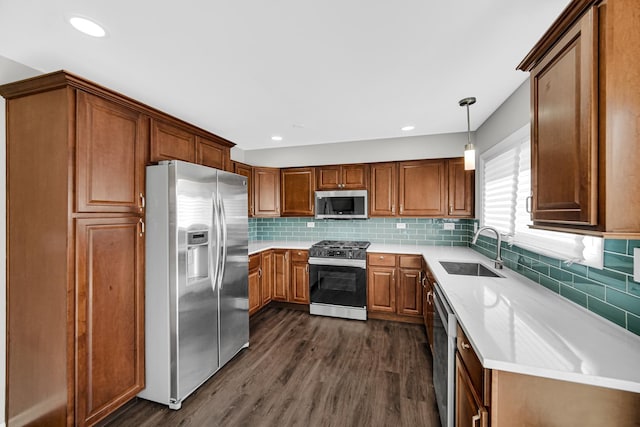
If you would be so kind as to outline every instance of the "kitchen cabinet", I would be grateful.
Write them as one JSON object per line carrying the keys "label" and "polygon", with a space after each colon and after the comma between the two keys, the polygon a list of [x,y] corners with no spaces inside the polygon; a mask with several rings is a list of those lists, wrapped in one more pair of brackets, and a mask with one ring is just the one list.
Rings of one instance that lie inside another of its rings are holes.
{"label": "kitchen cabinet", "polygon": [[77,388],[76,423],[84,425],[92,425],[134,397],[144,386],[144,251],[140,217],[133,216],[120,218],[81,218],[76,221],[76,305],[77,309],[76,336],[76,374]]}
{"label": "kitchen cabinet", "polygon": [[309,275],[308,254],[308,250],[290,250],[291,268],[289,302],[301,304],[310,304],[309,293]]}
{"label": "kitchen cabinet", "polygon": [[253,167],[253,186],[254,198],[253,205],[255,217],[276,217],[280,216],[280,169],[276,168]]}
{"label": "kitchen cabinet", "polygon": [[281,187],[280,193],[282,201],[281,204],[282,208],[281,212],[281,216],[314,216],[314,210],[315,172],[315,168],[290,168],[281,170],[281,177],[280,181]]}
{"label": "kitchen cabinet", "polygon": [[374,217],[378,216],[387,217],[396,215],[397,193],[397,164],[394,162],[386,163],[375,163],[370,166],[369,216]]}
{"label": "kitchen cabinet", "polygon": [[435,310],[434,301],[435,278],[424,259],[422,261],[422,269],[423,273],[422,277],[423,295],[423,319],[430,348],[433,354],[433,339],[434,341],[433,331]]}
{"label": "kitchen cabinet", "polygon": [[474,171],[464,169],[464,158],[455,158],[453,159],[447,159],[448,181],[448,217],[460,217],[473,218],[475,214],[474,209],[474,200],[475,188]]}
{"label": "kitchen cabinet", "polygon": [[640,3],[634,0],[583,1],[573,0],[517,68],[531,73],[532,216],[535,227],[604,235],[608,237],[624,237],[640,232],[640,180],[635,178],[640,167],[640,108],[635,95],[640,92],[640,74],[628,70],[638,70],[640,59],[635,53],[640,49],[640,34],[636,29]]}
{"label": "kitchen cabinet", "polygon": [[274,249],[274,272],[273,291],[272,300],[286,302],[289,300],[290,282],[290,273],[289,250],[285,249]]}
{"label": "kitchen cabinet", "polygon": [[419,323],[423,320],[422,304],[423,300],[421,278],[422,257],[418,255],[400,255],[381,253],[368,253],[367,258],[367,310],[370,317]]}
{"label": "kitchen cabinet", "polygon": [[1,86],[0,93],[6,98],[7,120],[7,329],[8,336],[6,413],[8,425],[93,425],[134,397],[144,386],[144,171],[149,141],[149,116],[158,113],[121,95],[65,72],[57,72]]}
{"label": "kitchen cabinet", "polygon": [[230,148],[233,144],[217,136],[210,134],[206,137],[199,135],[195,129],[188,125],[169,119],[160,119],[152,118],[151,123],[150,159],[152,163],[164,160],[180,160],[204,165],[222,170],[230,170]]}
{"label": "kitchen cabinet", "polygon": [[460,356],[456,354],[456,374],[455,393],[456,397],[455,420],[456,427],[465,427],[470,426],[489,427],[489,411],[479,401]]}
{"label": "kitchen cabinet", "polygon": [[249,315],[253,315],[261,308],[262,302],[262,280],[263,276],[261,266],[262,259],[260,254],[256,254],[249,256],[248,277],[248,288],[249,310]]}
{"label": "kitchen cabinet", "polygon": [[369,170],[368,164],[348,164],[346,165],[333,165],[317,167],[317,190],[363,190],[367,189],[367,185]]}
{"label": "kitchen cabinet", "polygon": [[435,160],[424,160],[404,162],[399,162],[398,166],[399,180],[399,206],[398,215],[403,216],[445,216],[447,212],[447,177],[446,160],[442,159]]}
{"label": "kitchen cabinet", "polygon": [[238,162],[233,162],[233,169],[234,173],[241,175],[247,178],[248,210],[248,216],[251,217],[254,215],[254,209],[253,204],[254,200],[253,191],[253,169],[251,166]]}
{"label": "kitchen cabinet", "polygon": [[230,150],[228,146],[223,144],[219,139],[214,140],[196,136],[196,163],[221,170],[230,171],[229,160],[230,162]]}
{"label": "kitchen cabinet", "polygon": [[273,250],[270,250],[261,252],[261,268],[262,272],[261,283],[261,306],[265,306],[270,302],[272,298],[275,274],[274,267],[275,258]]}

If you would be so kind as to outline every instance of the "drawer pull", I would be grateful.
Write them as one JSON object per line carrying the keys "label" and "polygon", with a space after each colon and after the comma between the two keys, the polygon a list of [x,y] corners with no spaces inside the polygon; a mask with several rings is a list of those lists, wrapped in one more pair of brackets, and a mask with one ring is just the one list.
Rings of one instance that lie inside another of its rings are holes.
{"label": "drawer pull", "polygon": [[466,350],[469,349],[470,349],[470,344],[463,342],[461,345],[462,348]]}

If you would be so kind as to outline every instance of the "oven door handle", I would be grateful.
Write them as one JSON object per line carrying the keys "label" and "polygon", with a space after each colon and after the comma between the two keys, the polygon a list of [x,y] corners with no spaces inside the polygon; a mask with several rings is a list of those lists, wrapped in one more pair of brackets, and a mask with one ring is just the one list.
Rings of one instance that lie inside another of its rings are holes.
{"label": "oven door handle", "polygon": [[309,265],[329,266],[352,267],[366,269],[366,260],[343,259],[331,258],[321,258],[311,257],[308,260]]}

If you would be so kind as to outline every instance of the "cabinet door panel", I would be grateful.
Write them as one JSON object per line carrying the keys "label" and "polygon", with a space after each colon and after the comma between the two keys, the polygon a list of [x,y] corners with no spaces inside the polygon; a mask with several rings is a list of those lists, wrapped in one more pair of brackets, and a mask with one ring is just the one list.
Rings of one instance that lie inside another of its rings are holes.
{"label": "cabinet door panel", "polygon": [[77,95],[77,137],[76,180],[77,192],[76,207],[78,212],[126,212],[137,213],[142,210],[141,199],[144,188],[145,145],[148,133],[148,121],[141,113],[90,94],[78,90]]}
{"label": "cabinet door panel", "polygon": [[371,190],[369,194],[370,206],[369,215],[373,217],[378,216],[387,217],[396,215],[396,189],[397,185],[396,174],[396,163],[379,163],[371,165],[370,169],[371,173]]}
{"label": "cabinet door panel", "polygon": [[597,27],[591,10],[563,37],[543,61],[532,70],[532,108],[533,114],[532,151],[533,221],[569,223],[588,225],[597,225],[597,137]]}
{"label": "cabinet door panel", "polygon": [[253,314],[259,310],[261,305],[261,272],[260,268],[255,268],[257,269],[250,270],[248,276],[248,284],[249,306],[249,315]]}
{"label": "cabinet door panel", "polygon": [[464,168],[464,158],[458,159],[448,159],[448,215],[458,217],[474,217],[474,171],[466,171]]}
{"label": "cabinet door panel", "polygon": [[281,172],[281,191],[282,205],[281,216],[312,216],[314,213],[315,168],[293,168],[291,169],[283,169]]}
{"label": "cabinet door panel", "polygon": [[196,139],[195,135],[184,129],[178,127],[174,125],[157,120],[152,120],[151,144],[151,162],[157,162],[163,160],[181,160],[194,163],[196,158]]}
{"label": "cabinet door panel", "polygon": [[310,304],[309,295],[309,286],[308,263],[294,262],[291,269],[291,287],[290,302],[305,304]]}
{"label": "cabinet door panel", "polygon": [[234,172],[247,178],[248,205],[248,214],[251,218],[254,214],[253,199],[253,171],[251,166],[240,163],[234,162]]}
{"label": "cabinet door panel", "polygon": [[254,208],[254,216],[259,217],[276,217],[280,215],[280,170],[273,168],[253,168],[254,200],[253,206]]}
{"label": "cabinet door panel", "polygon": [[406,269],[400,269],[400,278],[398,292],[398,314],[419,316],[422,315],[422,286],[420,282],[421,277],[420,270]]}
{"label": "cabinet door panel", "polygon": [[392,313],[396,313],[396,300],[395,277],[395,268],[377,267],[368,267],[367,296],[367,307],[368,311],[374,311]]}
{"label": "cabinet door panel", "polygon": [[340,188],[340,166],[336,165],[337,166],[325,166],[317,168],[317,190],[334,190]]}
{"label": "cabinet door panel", "polygon": [[78,219],[76,230],[77,316],[76,321],[77,335],[76,342],[77,366],[76,419],[79,424],[94,423],[135,396],[144,386],[144,276],[143,243],[139,217],[100,219]]}
{"label": "cabinet door panel", "polygon": [[227,161],[229,153],[229,148],[215,143],[214,142],[197,136],[196,163],[221,170],[227,170]]}
{"label": "cabinet door panel", "polygon": [[447,180],[445,160],[423,160],[421,161],[399,162],[399,202],[400,208],[398,213],[402,216],[443,216],[447,214],[446,203],[446,186]]}
{"label": "cabinet door panel", "polygon": [[274,280],[274,255],[273,251],[266,251],[262,253],[262,272],[261,295],[261,305],[263,306],[267,304],[271,301],[272,297],[273,286]]}
{"label": "cabinet door panel", "polygon": [[273,300],[283,301],[287,301],[289,297],[290,268],[288,250],[274,250],[274,279],[273,294],[272,296]]}
{"label": "cabinet door panel", "polygon": [[356,164],[352,165],[342,165],[342,188],[351,190],[360,189],[366,189],[367,187],[368,165],[362,164]]}

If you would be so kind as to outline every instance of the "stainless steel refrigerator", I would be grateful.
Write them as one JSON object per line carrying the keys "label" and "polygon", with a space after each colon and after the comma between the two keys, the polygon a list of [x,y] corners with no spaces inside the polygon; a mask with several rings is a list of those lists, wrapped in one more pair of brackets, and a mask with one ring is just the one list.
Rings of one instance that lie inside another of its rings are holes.
{"label": "stainless steel refrigerator", "polygon": [[211,168],[180,161],[167,161],[146,168],[146,243],[145,348],[146,388],[138,394],[142,398],[169,405],[170,409],[179,409],[186,398],[240,351],[249,345],[247,181],[245,177]]}

